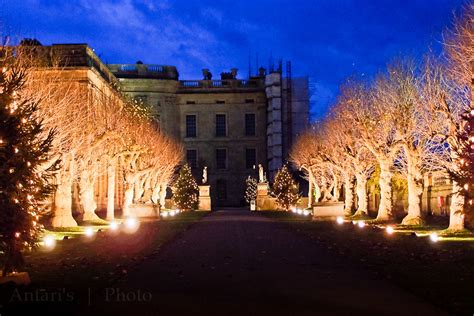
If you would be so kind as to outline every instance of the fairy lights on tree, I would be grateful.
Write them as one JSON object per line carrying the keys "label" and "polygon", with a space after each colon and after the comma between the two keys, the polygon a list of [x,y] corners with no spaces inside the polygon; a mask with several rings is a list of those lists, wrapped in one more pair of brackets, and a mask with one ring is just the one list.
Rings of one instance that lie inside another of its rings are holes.
{"label": "fairy lights on tree", "polygon": [[277,173],[273,184],[271,193],[276,199],[278,206],[287,211],[292,207],[295,206],[300,198],[299,190],[299,186],[293,178],[286,165],[284,165]]}
{"label": "fairy lights on tree", "polygon": [[182,210],[194,210],[198,208],[199,198],[199,189],[195,179],[192,174],[191,169],[187,163],[180,170],[179,175],[173,187],[173,201],[178,208]]}
{"label": "fairy lights on tree", "polygon": [[20,268],[23,262],[22,252],[35,246],[42,229],[39,217],[45,213],[44,202],[52,191],[51,180],[52,172],[56,167],[56,163],[43,170],[44,163],[48,161],[54,135],[53,130],[45,131],[41,120],[38,116],[38,104],[22,96],[22,88],[25,83],[25,72],[8,53],[3,50],[0,60],[0,211],[0,250],[4,253],[3,260],[3,276]]}
{"label": "fairy lights on tree", "polygon": [[246,202],[250,204],[252,200],[255,200],[257,196],[257,179],[254,178],[249,175],[246,180],[246,188],[244,197]]}

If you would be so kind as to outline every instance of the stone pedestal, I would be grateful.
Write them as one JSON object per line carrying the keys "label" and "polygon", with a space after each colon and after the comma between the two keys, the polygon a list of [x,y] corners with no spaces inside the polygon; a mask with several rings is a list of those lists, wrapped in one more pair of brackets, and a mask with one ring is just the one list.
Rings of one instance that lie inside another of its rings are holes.
{"label": "stone pedestal", "polygon": [[269,184],[267,182],[257,183],[257,197],[260,196],[268,196],[269,186]]}
{"label": "stone pedestal", "polygon": [[314,204],[313,211],[313,218],[326,217],[331,217],[344,216],[344,202],[319,202]]}
{"label": "stone pedestal", "polygon": [[198,210],[201,211],[211,211],[211,206],[210,189],[210,185],[200,185],[199,188],[199,206]]}
{"label": "stone pedestal", "polygon": [[274,210],[275,208],[275,199],[270,197],[269,194],[269,185],[267,182],[257,183],[256,211],[269,210]]}
{"label": "stone pedestal", "polygon": [[157,204],[149,203],[139,203],[135,204],[135,203],[131,205],[130,204],[129,210],[130,208],[130,215],[134,217],[158,217],[159,219],[159,207]]}

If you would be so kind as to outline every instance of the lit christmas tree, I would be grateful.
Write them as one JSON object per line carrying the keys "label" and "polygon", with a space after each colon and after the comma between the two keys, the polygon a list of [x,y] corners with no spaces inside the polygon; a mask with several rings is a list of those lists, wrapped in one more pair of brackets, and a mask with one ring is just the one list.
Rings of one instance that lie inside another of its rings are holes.
{"label": "lit christmas tree", "polygon": [[184,210],[194,210],[198,208],[199,199],[199,189],[197,184],[191,172],[191,170],[188,164],[185,164],[180,170],[178,178],[175,183],[173,189],[173,199],[174,203],[179,209]]}
{"label": "lit christmas tree", "polygon": [[246,180],[246,185],[245,198],[246,202],[250,204],[252,200],[255,200],[257,195],[257,179],[254,178],[250,176],[248,176],[248,178]]}
{"label": "lit christmas tree", "polygon": [[461,184],[464,197],[464,213],[469,219],[472,227],[474,204],[474,108],[463,114],[464,125],[464,129],[458,136],[458,148],[455,149],[459,156],[459,167],[457,171],[451,174],[454,180]]}
{"label": "lit christmas tree", "polygon": [[2,252],[3,276],[20,268],[23,263],[22,252],[30,249],[36,245],[43,226],[39,222],[41,215],[45,213],[44,202],[52,191],[50,183],[51,171],[56,168],[56,163],[45,170],[40,169],[46,164],[54,135],[52,131],[43,131],[42,123],[37,116],[38,104],[22,98],[22,87],[25,82],[26,74],[25,70],[18,66],[13,58],[9,58],[4,55],[0,57],[0,211],[0,251]]}
{"label": "lit christmas tree", "polygon": [[272,189],[272,194],[276,199],[278,206],[287,211],[293,206],[295,206],[300,198],[299,191],[299,186],[293,178],[286,165],[279,169],[275,177],[274,183]]}

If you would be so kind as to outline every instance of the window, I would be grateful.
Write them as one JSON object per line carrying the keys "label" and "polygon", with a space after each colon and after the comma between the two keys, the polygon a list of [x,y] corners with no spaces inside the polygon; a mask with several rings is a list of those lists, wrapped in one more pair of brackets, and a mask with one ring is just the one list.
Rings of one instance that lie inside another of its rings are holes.
{"label": "window", "polygon": [[216,114],[216,136],[218,137],[222,137],[227,136],[226,125],[226,115],[224,114]]}
{"label": "window", "polygon": [[197,124],[196,115],[186,115],[186,137],[196,137],[197,135]]}
{"label": "window", "polygon": [[219,178],[216,182],[217,190],[217,197],[218,201],[222,201],[227,199],[227,184],[226,180],[220,179]]}
{"label": "window", "polygon": [[226,169],[227,167],[227,149],[216,149],[216,168],[219,169]]}
{"label": "window", "polygon": [[186,104],[196,104],[196,102],[192,100],[188,100],[187,99]]}
{"label": "window", "polygon": [[186,158],[187,162],[192,169],[196,169],[197,167],[197,150],[195,149],[187,149],[186,154]]}
{"label": "window", "polygon": [[255,103],[255,99],[245,99],[245,103]]}
{"label": "window", "polygon": [[248,136],[255,136],[256,132],[255,114],[251,113],[247,113],[246,115],[245,113],[245,135]]}
{"label": "window", "polygon": [[225,100],[216,100],[216,104],[225,104]]}
{"label": "window", "polygon": [[248,169],[252,169],[256,164],[256,149],[254,148],[246,148],[246,157],[245,155],[246,167]]}

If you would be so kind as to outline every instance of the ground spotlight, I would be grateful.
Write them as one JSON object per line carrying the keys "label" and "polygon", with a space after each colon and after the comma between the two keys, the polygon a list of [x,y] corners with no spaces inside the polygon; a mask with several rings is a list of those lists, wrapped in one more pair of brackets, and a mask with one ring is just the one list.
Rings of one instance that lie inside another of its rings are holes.
{"label": "ground spotlight", "polygon": [[94,234],[93,228],[91,227],[87,227],[84,232],[86,233],[84,234],[88,237],[92,237]]}
{"label": "ground spotlight", "polygon": [[110,223],[109,228],[113,231],[117,231],[119,227],[119,224],[116,222],[114,221]]}
{"label": "ground spotlight", "polygon": [[437,242],[439,241],[439,237],[437,233],[432,233],[431,235],[430,233],[430,237],[429,235],[431,241],[436,243]]}
{"label": "ground spotlight", "polygon": [[303,213],[304,216],[307,216],[311,213],[307,210],[304,210]]}
{"label": "ground spotlight", "polygon": [[358,221],[357,224],[359,228],[364,228],[365,226],[365,222],[363,221]]}
{"label": "ground spotlight", "polygon": [[169,211],[169,215],[172,217],[176,215],[176,214],[174,210],[170,210],[172,211]]}
{"label": "ground spotlight", "polygon": [[337,224],[342,225],[344,222],[344,220],[342,216],[338,216],[336,219]]}
{"label": "ground spotlight", "polygon": [[48,235],[43,238],[43,243],[45,247],[49,249],[53,249],[54,248],[56,244],[56,240],[53,236],[49,235]]}
{"label": "ground spotlight", "polygon": [[391,226],[387,226],[386,229],[385,228],[387,234],[392,235],[394,232],[394,228]]}
{"label": "ground spotlight", "polygon": [[302,213],[304,212],[300,209],[297,209],[297,213],[300,215],[304,214]]}
{"label": "ground spotlight", "polygon": [[135,233],[139,226],[139,222],[136,218],[130,217],[125,220],[125,224],[126,232],[131,233]]}

